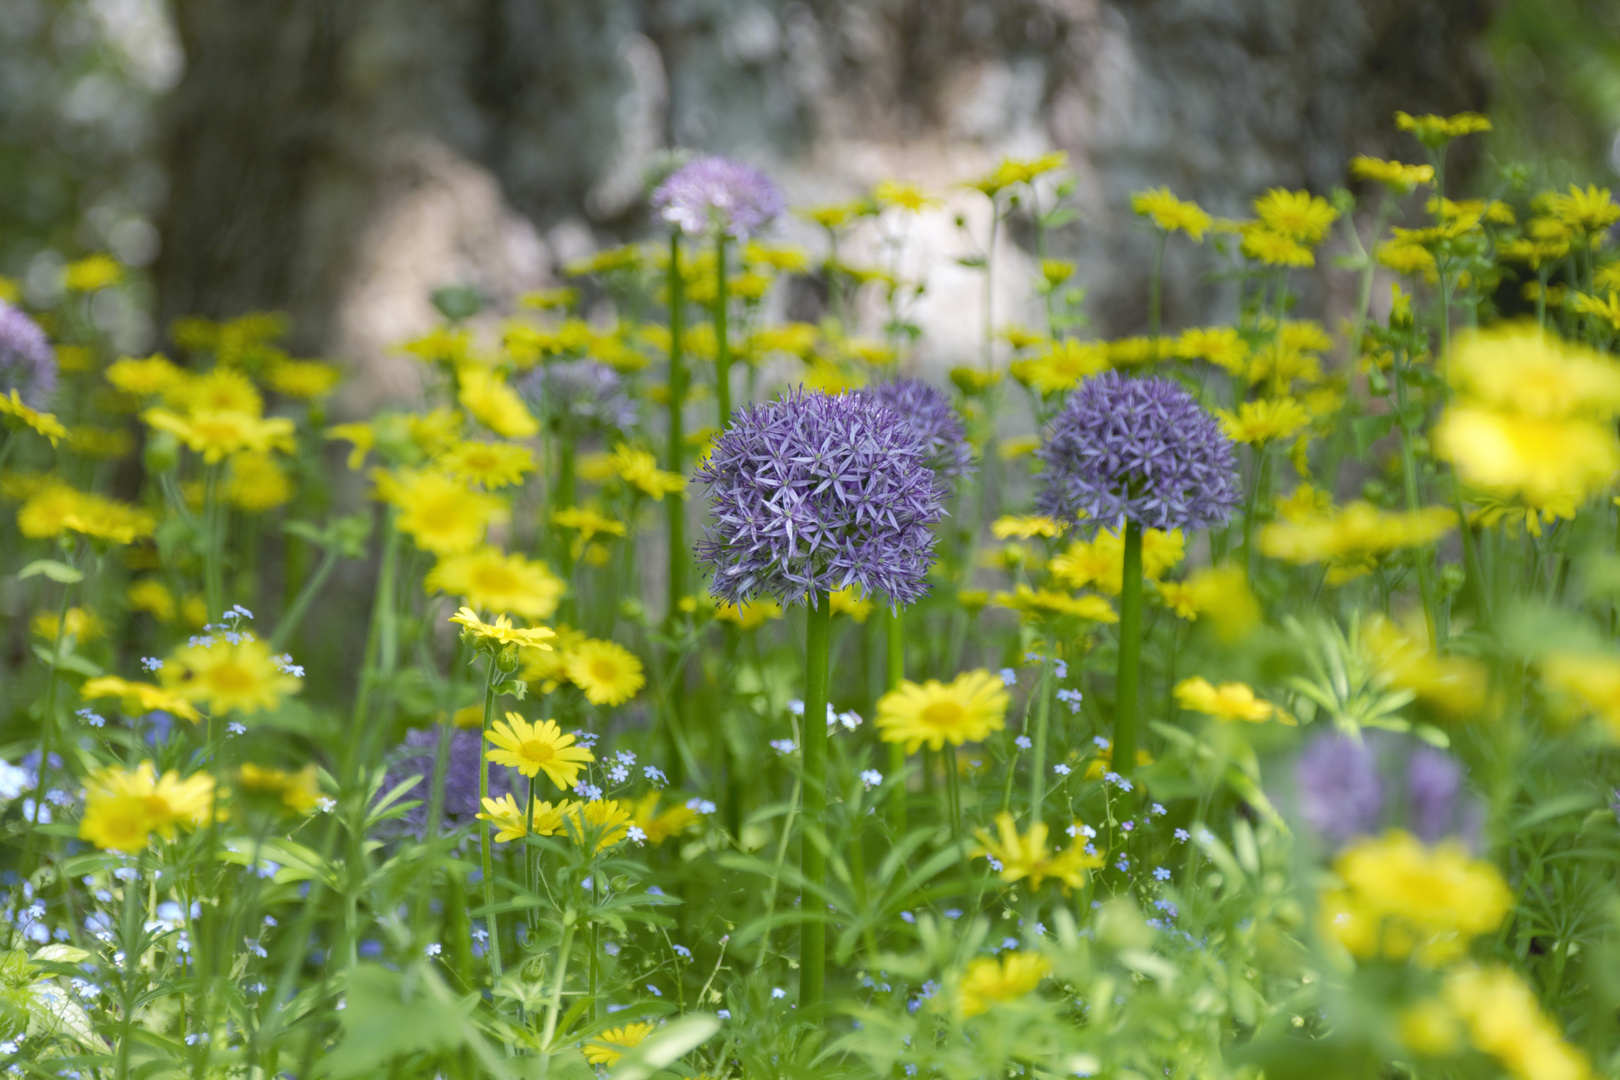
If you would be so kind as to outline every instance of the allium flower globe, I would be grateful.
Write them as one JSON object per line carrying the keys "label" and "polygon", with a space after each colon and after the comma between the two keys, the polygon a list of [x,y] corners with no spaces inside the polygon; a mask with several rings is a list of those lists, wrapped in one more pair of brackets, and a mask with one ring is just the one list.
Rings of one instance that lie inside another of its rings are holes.
{"label": "allium flower globe", "polygon": [[853,394],[830,396],[799,390],[781,399],[740,411],[694,479],[707,485],[714,522],[696,552],[713,570],[712,594],[734,605],[766,593],[785,603],[812,600],[817,593],[858,585],[865,594],[882,593],[893,603],[910,604],[925,594],[935,541],[931,526],[943,517],[943,486],[929,466],[930,453],[914,431],[890,410],[867,397]]}
{"label": "allium flower globe", "polygon": [[906,378],[869,385],[859,392],[891,410],[915,431],[929,453],[929,464],[941,478],[952,479],[971,474],[974,467],[971,448],[967,441],[963,423],[944,393],[920,380]]}
{"label": "allium flower globe", "polygon": [[7,396],[15,389],[21,401],[30,408],[42,410],[47,407],[57,382],[57,365],[54,351],[42,329],[25,312],[0,300],[0,396]]}
{"label": "allium flower globe", "polygon": [[1090,522],[1108,526],[1124,518],[1151,529],[1195,531],[1226,523],[1241,500],[1233,447],[1215,419],[1183,387],[1162,378],[1130,379],[1109,371],[1080,385],[1053,421],[1036,455],[1044,466],[1036,505],[1043,514],[1070,523],[1083,512]]}
{"label": "allium flower globe", "polygon": [[[479,807],[479,777],[484,738],[481,729],[456,727],[452,729],[445,775],[441,827],[445,831],[474,823]],[[403,820],[410,834],[420,837],[425,834],[432,779],[438,757],[440,732],[432,729],[415,729],[410,731],[390,759],[382,790],[387,791],[414,776],[421,776],[421,782],[409,792],[406,800],[417,803],[404,811]],[[499,797],[514,791],[507,769],[490,770],[489,795]]]}
{"label": "allium flower globe", "polygon": [[578,433],[603,428],[626,430],[634,424],[636,418],[635,407],[625,392],[621,379],[612,368],[598,361],[586,359],[548,363],[529,373],[517,385],[518,391],[536,414],[570,432]]}
{"label": "allium flower globe", "polygon": [[651,207],[661,219],[688,235],[704,235],[714,228],[732,239],[745,240],[766,226],[783,212],[785,205],[780,189],[760,170],[750,165],[720,157],[707,157],[691,161],[677,169],[653,191]]}

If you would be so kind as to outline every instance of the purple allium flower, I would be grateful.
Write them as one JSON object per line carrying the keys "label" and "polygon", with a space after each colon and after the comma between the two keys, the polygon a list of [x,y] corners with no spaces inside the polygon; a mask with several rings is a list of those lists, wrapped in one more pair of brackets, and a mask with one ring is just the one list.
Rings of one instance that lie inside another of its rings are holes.
{"label": "purple allium flower", "polygon": [[[421,781],[407,793],[406,801],[419,801],[420,805],[407,810],[403,817],[408,831],[419,838],[424,835],[440,733],[436,728],[411,730],[391,757],[382,788],[384,793],[413,776],[421,776]],[[479,810],[478,793],[482,732],[479,728],[457,728],[451,733],[448,763],[445,776],[442,829],[449,830],[473,823]],[[497,798],[512,792],[506,769],[490,769],[489,796]]]}
{"label": "purple allium flower", "polygon": [[54,351],[42,329],[25,312],[0,300],[0,396],[8,396],[12,390],[16,390],[22,402],[32,408],[42,410],[47,407],[57,381],[57,365]]}
{"label": "purple allium flower", "polygon": [[719,157],[695,159],[680,167],[656,188],[651,197],[651,206],[660,218],[689,235],[702,235],[715,228],[733,239],[745,240],[784,212],[784,200],[780,191],[764,173],[753,166]]}
{"label": "purple allium flower", "polygon": [[1149,528],[1197,530],[1225,523],[1241,499],[1232,445],[1214,418],[1183,388],[1167,379],[1131,379],[1109,371],[1085,382],[1070,396],[1035,454],[1044,464],[1037,504],[1042,513],[1071,523],[1082,510],[1096,525],[1111,525],[1123,517]]}
{"label": "purple allium flower", "polygon": [[970,474],[973,470],[972,450],[967,441],[963,423],[943,392],[917,379],[905,378],[878,383],[864,388],[860,392],[892,410],[913,428],[929,453],[928,463],[941,478],[952,479]]}
{"label": "purple allium flower", "polygon": [[601,427],[624,431],[633,426],[636,418],[635,407],[626,393],[618,374],[610,367],[593,359],[547,362],[519,380],[516,388],[539,416],[574,434]]}
{"label": "purple allium flower", "polygon": [[814,600],[816,594],[858,584],[864,594],[882,593],[893,603],[910,604],[925,594],[936,539],[930,526],[943,517],[943,485],[928,466],[929,453],[910,426],[870,398],[851,394],[831,396],[797,390],[782,399],[739,411],[694,479],[708,485],[710,507],[715,519],[696,552],[713,570],[712,594],[734,604],[765,593],[785,603]]}
{"label": "purple allium flower", "polygon": [[1428,746],[1418,746],[1407,761],[1406,782],[1408,824],[1412,832],[1425,843],[1434,844],[1449,836],[1458,837],[1471,847],[1477,839],[1482,817],[1482,807],[1463,789],[1463,770],[1457,761],[1444,751]]}
{"label": "purple allium flower", "polygon": [[1334,733],[1319,735],[1306,746],[1295,765],[1300,814],[1311,827],[1334,846],[1343,845],[1355,836],[1372,832],[1378,824],[1383,808],[1383,785],[1379,777],[1377,756],[1363,741],[1347,735]]}

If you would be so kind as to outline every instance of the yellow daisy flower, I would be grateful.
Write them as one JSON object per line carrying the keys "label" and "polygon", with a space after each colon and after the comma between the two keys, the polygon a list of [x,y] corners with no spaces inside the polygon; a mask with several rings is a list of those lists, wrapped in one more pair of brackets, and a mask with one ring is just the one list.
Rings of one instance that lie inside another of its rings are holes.
{"label": "yellow daisy flower", "polygon": [[698,821],[698,813],[679,802],[660,812],[657,807],[661,797],[657,790],[649,792],[637,802],[632,812],[632,822],[646,834],[646,843],[656,845],[687,830]]}
{"label": "yellow daisy flower", "polygon": [[265,380],[273,390],[288,397],[309,401],[323,397],[331,393],[342,379],[342,373],[336,366],[318,361],[292,360],[282,360],[271,366]]}
{"label": "yellow daisy flower", "polygon": [[1103,866],[1101,857],[1087,854],[1079,837],[1064,852],[1048,851],[1049,828],[1044,822],[1034,822],[1027,833],[1019,835],[1014,817],[1004,810],[995,819],[997,833],[993,836],[984,829],[975,830],[975,835],[981,845],[972,854],[991,858],[1000,864],[999,877],[1010,884],[1028,878],[1031,889],[1038,889],[1048,877],[1059,881],[1065,893],[1084,884],[1085,872]]}
{"label": "yellow daisy flower", "polygon": [[248,793],[271,797],[279,801],[285,809],[298,814],[307,814],[315,808],[321,798],[316,766],[311,764],[296,772],[259,766],[252,763],[244,763],[239,772],[238,779],[241,790]]}
{"label": "yellow daisy flower", "polygon": [[495,646],[504,646],[509,644],[549,651],[552,647],[548,642],[557,635],[551,629],[543,627],[518,628],[504,615],[498,615],[493,623],[485,623],[471,608],[463,606],[449,620],[466,628],[462,633],[473,635],[478,641]]}
{"label": "yellow daisy flower", "polygon": [[494,372],[488,369],[469,365],[458,368],[459,404],[477,421],[496,433],[507,438],[531,438],[539,433],[538,423],[515,391]]}
{"label": "yellow daisy flower", "polygon": [[532,827],[527,807],[520,807],[510,793],[499,797],[482,799],[483,811],[476,816],[480,820],[489,821],[497,830],[494,840],[499,844],[531,835],[547,836],[556,835],[563,827],[563,806],[537,800],[533,806]]}
{"label": "yellow daisy flower", "polygon": [[1106,599],[1093,595],[1076,597],[1064,592],[1047,589],[1036,590],[1027,584],[1019,583],[1013,592],[998,591],[993,598],[996,605],[1017,611],[1031,619],[1046,619],[1064,617],[1075,617],[1096,622],[1115,623],[1119,617]]}
{"label": "yellow daisy flower", "polygon": [[1009,697],[1000,677],[983,668],[963,673],[947,685],[932,679],[921,685],[907,680],[878,700],[877,726],[884,741],[904,744],[907,753],[912,753],[925,743],[933,750],[940,750],[946,741],[957,747],[970,740],[980,740],[1003,728]]}
{"label": "yellow daisy flower", "polygon": [[508,518],[507,504],[502,498],[485,492],[472,491],[464,484],[438,471],[401,470],[375,473],[377,497],[399,508],[396,527],[410,537],[419,548],[439,556],[463,553],[483,544],[489,524]]}
{"label": "yellow daisy flower", "polygon": [[1306,245],[1315,246],[1323,240],[1332,224],[1339,216],[1338,211],[1324,199],[1304,191],[1289,191],[1279,188],[1271,188],[1253,203],[1257,218],[1268,229],[1277,234]]}
{"label": "yellow daisy flower", "polygon": [[533,452],[528,448],[510,443],[475,441],[464,441],[450,448],[437,462],[452,477],[489,488],[498,488],[522,483],[524,474],[535,470],[536,465]]}
{"label": "yellow daisy flower", "polygon": [[1293,727],[1295,721],[1275,705],[1256,696],[1252,688],[1243,683],[1229,682],[1216,687],[1200,676],[1180,681],[1174,689],[1175,700],[1182,708],[1212,716],[1223,721],[1239,721],[1259,723],[1272,719]]}
{"label": "yellow daisy flower", "polygon": [[1034,991],[1050,970],[1050,963],[1039,954],[1025,951],[1008,952],[1000,957],[979,957],[970,963],[959,986],[960,1013],[966,1018],[987,1012],[991,1004],[1014,1001]]}
{"label": "yellow daisy flower", "polygon": [[149,683],[127,680],[117,676],[98,676],[87,680],[80,689],[80,697],[86,701],[108,698],[118,698],[123,709],[131,715],[142,716],[154,711],[165,711],[193,723],[200,722],[201,716],[192,703],[172,690]]}
{"label": "yellow daisy flower", "polygon": [[592,639],[586,639],[570,649],[566,655],[564,669],[570,681],[580,688],[592,704],[616,706],[633,697],[645,683],[641,661],[632,653],[614,642]]}
{"label": "yellow daisy flower", "polygon": [[631,485],[660,502],[666,493],[682,493],[685,485],[684,477],[657,468],[656,459],[651,453],[633,448],[625,444],[618,444],[610,459],[612,472],[626,483]]}
{"label": "yellow daisy flower", "polygon": [[424,579],[424,588],[429,593],[440,591],[463,598],[468,606],[477,610],[511,614],[531,621],[551,618],[566,589],[564,582],[550,571],[546,563],[530,560],[518,553],[505,553],[494,547],[484,547],[469,553],[443,557]]}
{"label": "yellow daisy flower", "polygon": [[1135,214],[1151,218],[1155,225],[1165,232],[1184,231],[1194,243],[1202,242],[1204,232],[1214,223],[1212,217],[1194,202],[1178,199],[1166,186],[1139,192],[1132,196],[1131,207]]}
{"label": "yellow daisy flower", "polygon": [[144,412],[141,417],[152,429],[171,433],[190,449],[202,455],[206,464],[216,464],[228,456],[243,450],[265,453],[275,450],[292,453],[295,449],[293,420],[284,417],[262,418],[244,411],[197,410],[186,417],[166,409],[154,408]]}
{"label": "yellow daisy flower", "polygon": [[554,721],[548,719],[532,724],[515,712],[508,712],[504,721],[496,720],[485,737],[496,749],[488,750],[485,756],[489,761],[517,769],[526,777],[536,777],[542,770],[561,790],[568,790],[575,784],[584,765],[596,759],[590,749],[575,745],[576,737],[571,733],[564,733]]}
{"label": "yellow daisy flower", "polygon": [[67,429],[54,415],[33,409],[22,402],[18,391],[13,388],[8,396],[0,395],[0,418],[5,418],[9,427],[26,426],[50,441],[54,447],[58,441],[68,435]]}
{"label": "yellow daisy flower", "polygon": [[1257,445],[1291,436],[1309,424],[1310,416],[1302,405],[1292,397],[1241,402],[1237,413],[1222,409],[1214,410],[1224,432],[1232,441]]}
{"label": "yellow daisy flower", "polygon": [[133,854],[146,849],[154,832],[166,839],[174,839],[178,825],[194,829],[206,824],[214,803],[214,780],[204,772],[182,780],[174,770],[158,776],[152,762],[143,762],[129,771],[110,766],[92,773],[86,780],[84,809],[78,836],[102,848]]}
{"label": "yellow daisy flower", "polygon": [[595,850],[599,852],[623,841],[628,835],[631,819],[629,812],[616,800],[594,800],[587,802],[572,800],[562,805],[561,812],[568,823],[571,838],[578,840],[593,834],[598,836]]}
{"label": "yellow daisy flower", "polygon": [[245,634],[235,643],[217,637],[209,643],[189,644],[176,649],[161,670],[164,685],[187,701],[206,705],[215,715],[236,711],[249,714],[278,708],[284,697],[298,692],[301,687],[300,679],[283,671],[265,642]]}
{"label": "yellow daisy flower", "polygon": [[293,485],[286,471],[272,455],[253,451],[243,451],[230,456],[223,494],[231,504],[249,512],[263,512],[285,504],[293,497]]}
{"label": "yellow daisy flower", "polygon": [[590,1064],[611,1066],[619,1061],[626,1051],[641,1044],[655,1032],[656,1026],[650,1023],[642,1022],[606,1030],[582,1047],[583,1054]]}

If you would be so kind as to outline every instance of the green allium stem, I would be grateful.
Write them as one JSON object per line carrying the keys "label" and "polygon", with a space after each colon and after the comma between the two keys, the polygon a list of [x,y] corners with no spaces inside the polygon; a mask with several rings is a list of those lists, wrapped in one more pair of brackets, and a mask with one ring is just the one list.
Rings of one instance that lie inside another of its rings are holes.
{"label": "green allium stem", "polygon": [[556,973],[546,1013],[541,1040],[541,1049],[549,1051],[556,1032],[561,1006],[564,986],[570,954],[576,931],[574,913],[571,908],[564,916],[564,927],[559,949]]}
{"label": "green allium stem", "polygon": [[719,416],[719,426],[722,431],[730,426],[732,411],[730,379],[731,357],[728,338],[729,299],[727,277],[727,241],[723,232],[716,239],[716,295],[714,305],[713,318],[716,340],[716,388]]}
{"label": "green allium stem", "polygon": [[[801,830],[801,871],[807,886],[801,898],[801,912],[820,915],[821,900],[810,888],[824,885],[826,874],[825,854],[821,843],[827,803],[827,726],[825,721],[828,699],[830,622],[831,608],[827,591],[817,591],[806,611],[807,658],[803,724],[804,815]],[[822,1000],[825,979],[826,925],[819,917],[803,922],[800,943],[800,1015],[813,1017]]]}
{"label": "green allium stem", "polygon": [[[668,382],[668,406],[666,470],[677,475],[684,475],[684,409],[688,377],[684,357],[684,285],[679,265],[680,235],[678,230],[671,232],[667,284],[669,296],[669,324],[670,336]],[[683,498],[666,499],[668,538],[668,593],[667,616],[672,621],[677,615],[679,602],[686,594],[686,576],[687,554],[684,536],[685,504]]]}
{"label": "green allium stem", "polygon": [[[882,615],[886,634],[886,669],[885,690],[891,692],[896,690],[904,679],[904,622],[902,610],[897,607],[884,610]],[[905,835],[908,826],[905,787],[899,787],[892,792],[888,812],[889,822],[893,838],[897,841]],[[889,744],[888,770],[892,778],[901,775],[907,766],[903,743],[895,742]]]}
{"label": "green allium stem", "polygon": [[1118,643],[1118,670],[1116,696],[1116,712],[1112,753],[1113,770],[1122,777],[1129,779],[1134,769],[1137,750],[1137,724],[1142,626],[1142,526],[1133,519],[1126,522]]}

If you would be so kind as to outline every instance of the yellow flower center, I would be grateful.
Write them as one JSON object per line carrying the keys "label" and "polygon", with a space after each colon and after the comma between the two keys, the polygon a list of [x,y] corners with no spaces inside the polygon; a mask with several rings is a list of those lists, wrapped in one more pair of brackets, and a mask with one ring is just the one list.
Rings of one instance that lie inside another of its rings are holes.
{"label": "yellow flower center", "polygon": [[474,582],[481,592],[502,594],[514,592],[520,588],[521,583],[515,574],[505,565],[485,565],[477,567],[474,573]]}
{"label": "yellow flower center", "polygon": [[609,683],[616,681],[620,676],[618,665],[611,659],[603,657],[592,659],[589,668],[591,675],[600,682]]}
{"label": "yellow flower center", "polygon": [[255,674],[243,665],[231,661],[215,667],[208,673],[207,682],[215,692],[235,693],[245,692],[256,688],[258,681]]}
{"label": "yellow flower center", "polygon": [[553,761],[556,757],[555,748],[551,743],[534,740],[523,742],[519,749],[519,756],[525,761],[536,765],[543,766]]}
{"label": "yellow flower center", "polygon": [[966,713],[961,704],[953,701],[939,701],[930,704],[921,710],[918,718],[923,725],[941,730],[953,730],[963,723]]}

